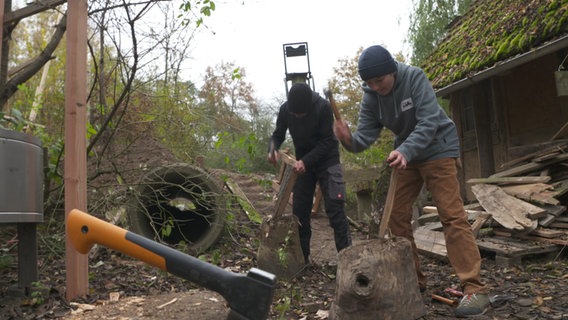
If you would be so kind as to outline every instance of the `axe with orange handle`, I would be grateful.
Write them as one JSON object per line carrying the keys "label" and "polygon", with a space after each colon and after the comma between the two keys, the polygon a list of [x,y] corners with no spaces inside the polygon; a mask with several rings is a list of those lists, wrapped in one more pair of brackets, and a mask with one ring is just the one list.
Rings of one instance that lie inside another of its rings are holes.
{"label": "axe with orange handle", "polygon": [[[387,232],[388,224],[389,223],[394,199],[394,191],[396,188],[396,179],[397,169],[393,168],[391,174],[387,196],[386,203],[380,223],[379,228],[379,238],[384,238]],[[340,120],[341,116],[338,109],[330,89],[326,89],[324,93],[327,98],[328,98],[336,120]],[[387,166],[389,164],[384,164]]]}
{"label": "axe with orange handle", "polygon": [[328,99],[330,103],[334,116],[336,120],[340,120],[341,119],[341,115],[339,112],[338,108],[334,99],[332,93],[330,89],[326,89],[324,92],[325,95]]}
{"label": "axe with orange handle", "polygon": [[128,255],[180,277],[217,292],[225,298],[230,309],[227,320],[262,320],[267,319],[274,293],[276,277],[272,274],[259,269],[253,268],[245,275],[231,272],[209,263],[205,262],[167,246],[121,228],[92,216],[74,208],[69,214],[67,220],[67,234],[73,246],[79,253],[86,254],[94,244],[100,244]]}

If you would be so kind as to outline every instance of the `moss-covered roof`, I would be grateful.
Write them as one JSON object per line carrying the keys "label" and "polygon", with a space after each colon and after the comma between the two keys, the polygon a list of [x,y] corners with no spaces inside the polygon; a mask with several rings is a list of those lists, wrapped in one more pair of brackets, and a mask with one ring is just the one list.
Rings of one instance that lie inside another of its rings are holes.
{"label": "moss-covered roof", "polygon": [[560,36],[568,34],[568,0],[478,0],[473,2],[469,10],[448,30],[448,34],[433,51],[422,65],[423,69],[431,80],[434,88],[439,89],[465,78],[469,74],[473,74],[492,66],[496,63],[528,51]]}

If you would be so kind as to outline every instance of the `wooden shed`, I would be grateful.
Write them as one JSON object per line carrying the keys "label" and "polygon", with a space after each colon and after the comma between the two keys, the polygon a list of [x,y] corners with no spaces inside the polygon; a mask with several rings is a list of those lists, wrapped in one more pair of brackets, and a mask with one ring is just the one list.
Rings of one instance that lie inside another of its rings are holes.
{"label": "wooden shed", "polygon": [[457,126],[461,141],[463,170],[462,177],[465,200],[474,200],[473,195],[466,181],[473,178],[485,178],[508,167],[516,159],[556,144],[565,143],[568,136],[568,86],[563,80],[568,81],[568,0],[478,0],[473,2],[468,12],[451,23],[446,36],[421,66],[429,77],[438,96],[449,101],[449,111]]}

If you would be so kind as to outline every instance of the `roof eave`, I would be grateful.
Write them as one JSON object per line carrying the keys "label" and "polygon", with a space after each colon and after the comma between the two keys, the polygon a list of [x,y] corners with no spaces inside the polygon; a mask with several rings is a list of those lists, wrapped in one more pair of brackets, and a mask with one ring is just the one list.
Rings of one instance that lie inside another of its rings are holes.
{"label": "roof eave", "polygon": [[439,97],[445,97],[450,94],[486,79],[541,57],[552,53],[564,48],[568,47],[568,35],[566,35],[561,37],[529,51],[511,58],[496,63],[491,67],[476,73],[469,77],[460,80],[440,89],[436,90],[436,95]]}

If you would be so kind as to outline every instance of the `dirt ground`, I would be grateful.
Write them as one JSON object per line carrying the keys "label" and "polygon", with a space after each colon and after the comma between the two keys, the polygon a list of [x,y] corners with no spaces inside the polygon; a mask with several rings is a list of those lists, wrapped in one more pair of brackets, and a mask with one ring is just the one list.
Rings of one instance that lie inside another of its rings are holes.
{"label": "dirt ground", "polygon": [[[66,301],[65,263],[63,222],[50,220],[40,227],[38,238],[39,260],[39,280],[31,294],[25,295],[17,286],[17,237],[15,225],[0,225],[0,319],[146,319],[150,320],[177,319],[207,320],[226,319],[228,311],[226,300],[216,292],[199,286],[107,248],[97,246],[89,255],[89,295]],[[490,255],[483,255],[482,275],[491,289],[491,295],[499,298],[481,319],[568,319],[568,260],[565,247],[558,255],[523,259],[523,265],[515,267],[499,267]],[[328,319],[328,313],[335,296],[336,284],[335,278],[338,260],[334,247],[332,232],[324,213],[314,214],[312,248],[314,265],[301,271],[290,281],[278,280],[268,319]],[[256,266],[259,225],[252,222],[241,212],[215,245],[199,258],[229,271],[242,274]],[[422,265],[429,278],[429,289],[421,295],[428,313],[421,319],[454,319],[453,306],[431,299],[432,292],[456,300],[455,296],[445,294],[445,289],[458,286],[458,280],[447,262],[423,255]],[[266,178],[254,175],[229,174],[243,189],[251,202],[260,213],[267,214],[273,209],[273,189],[253,183]],[[366,231],[352,228],[354,244],[367,239]]]}

